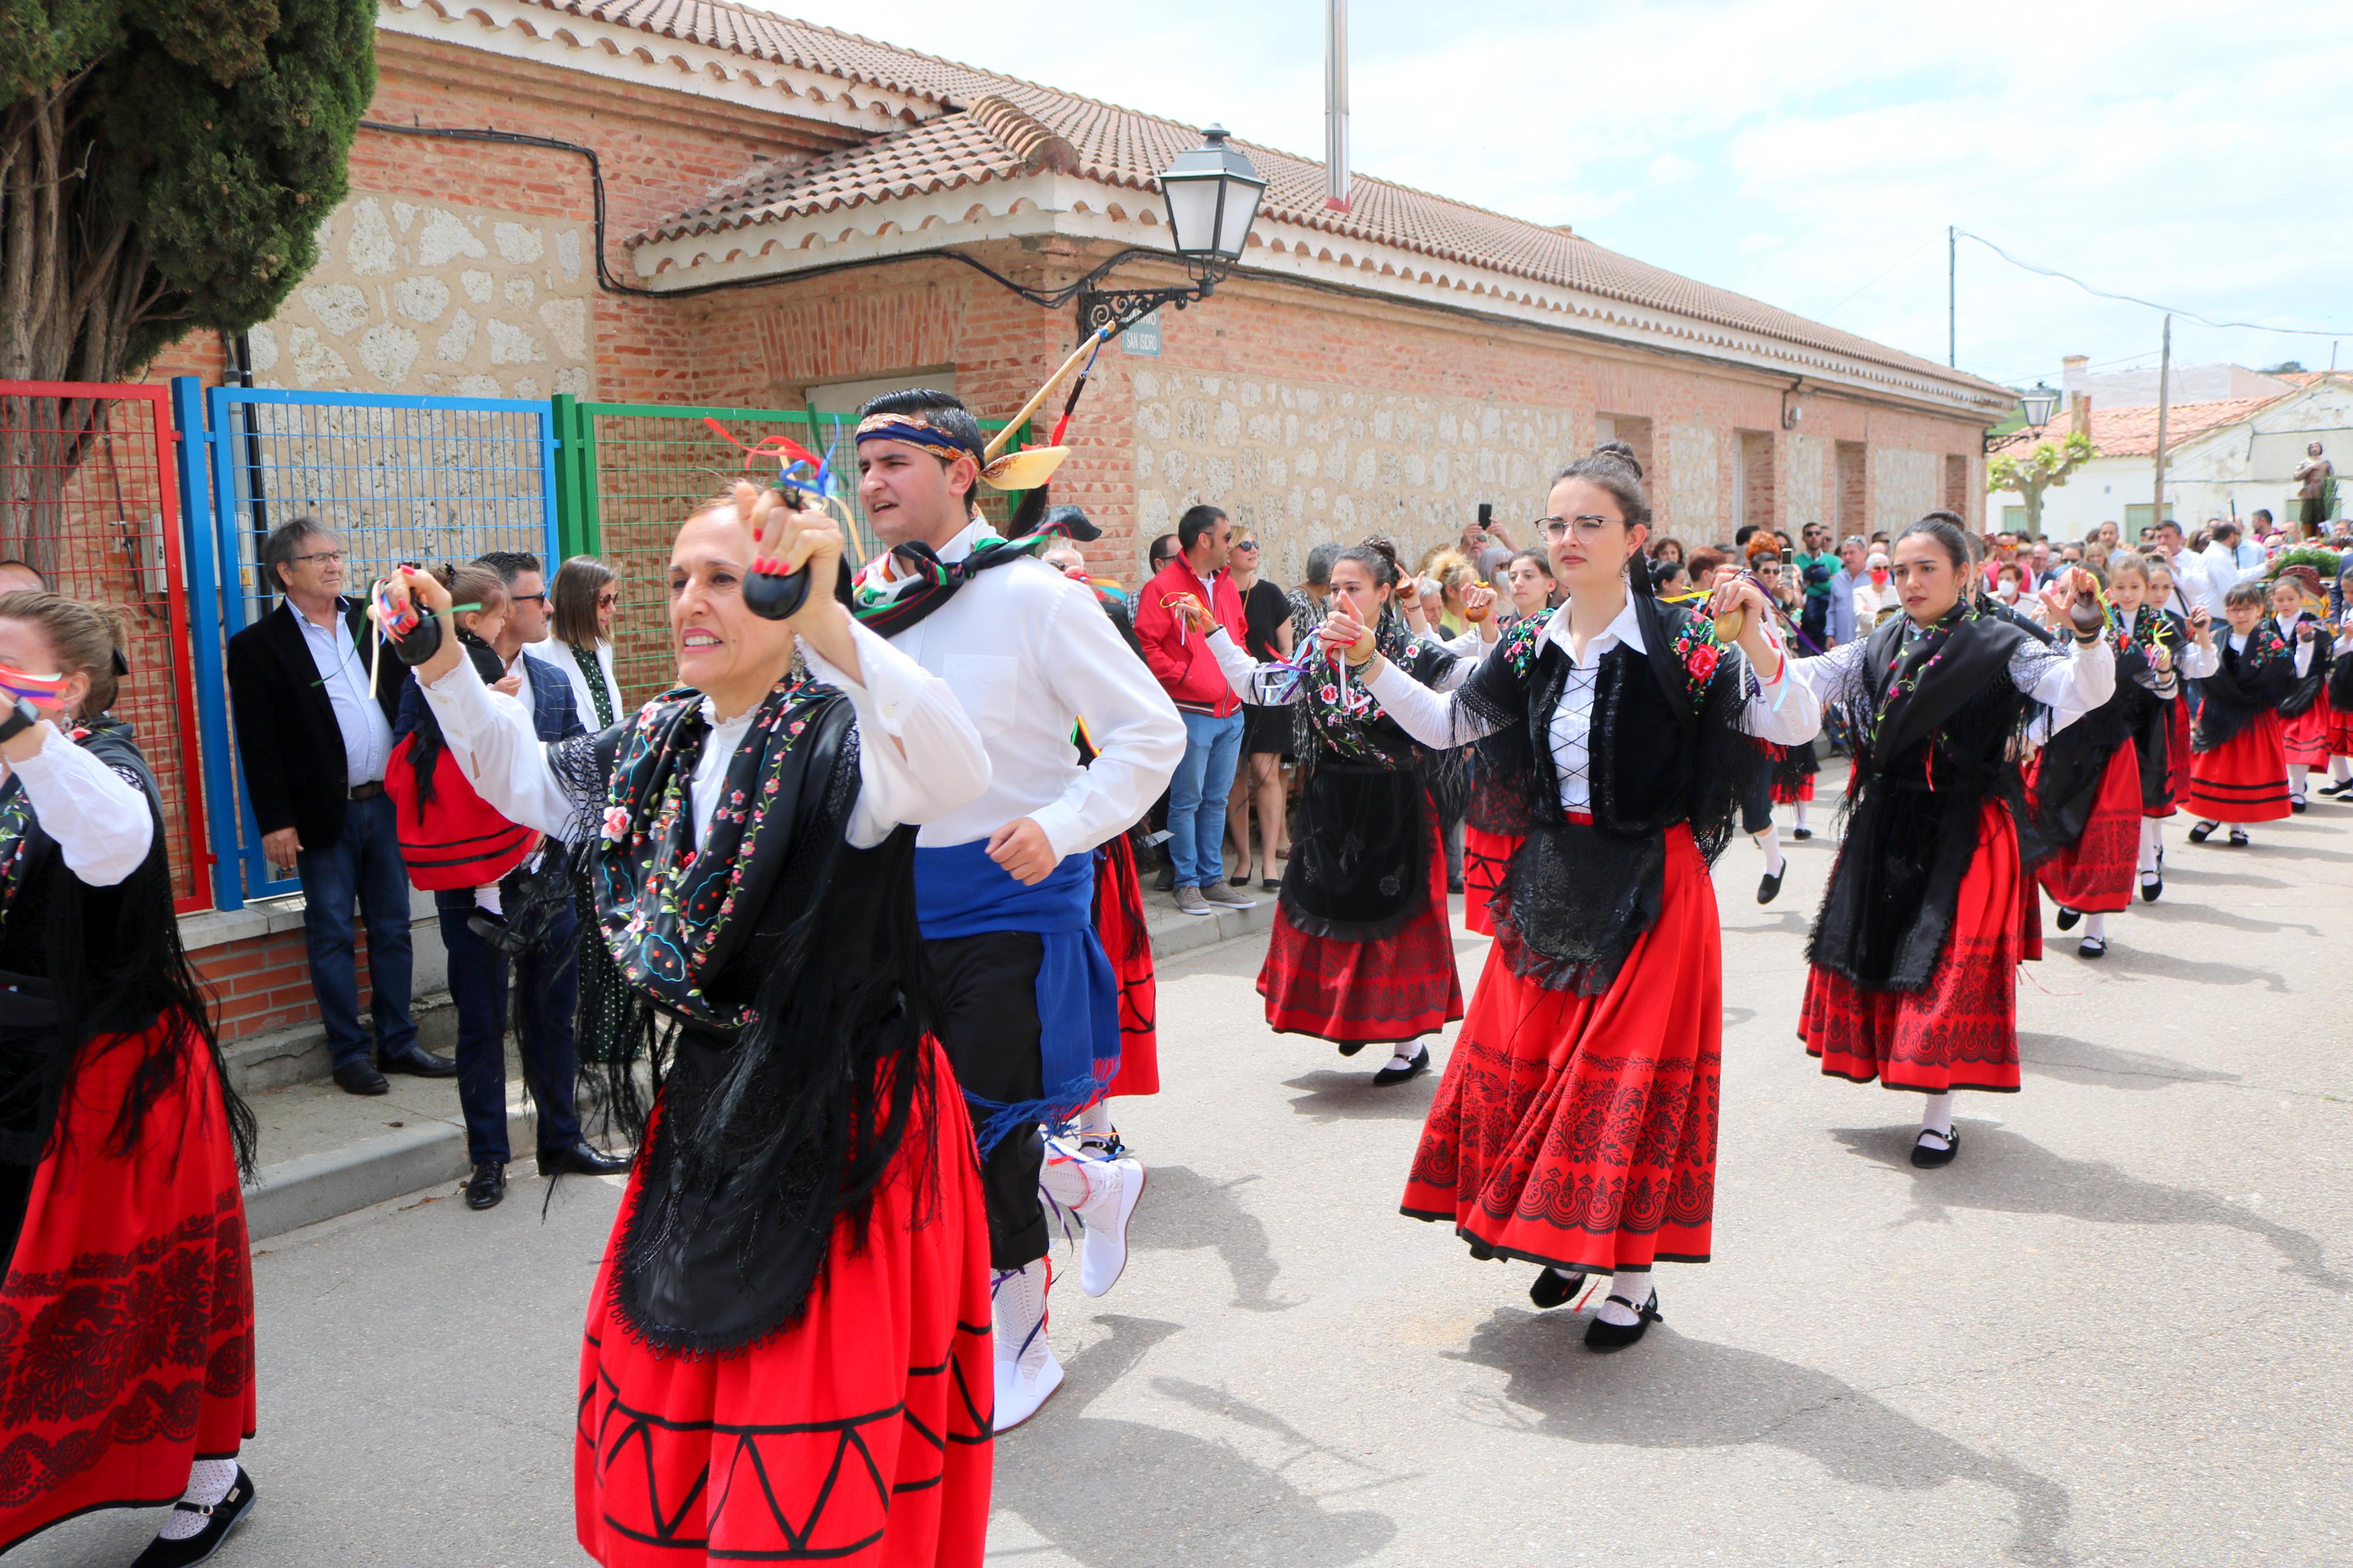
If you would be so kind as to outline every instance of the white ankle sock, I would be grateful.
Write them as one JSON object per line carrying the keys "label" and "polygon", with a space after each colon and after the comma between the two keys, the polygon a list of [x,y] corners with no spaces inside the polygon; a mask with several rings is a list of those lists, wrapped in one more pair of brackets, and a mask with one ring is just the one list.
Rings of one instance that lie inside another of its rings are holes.
{"label": "white ankle sock", "polygon": [[1953,1094],[1949,1091],[1926,1096],[1921,1126],[1923,1132],[1934,1132],[1948,1139],[1953,1126]]}
{"label": "white ankle sock", "polygon": [[2085,915],[2084,940],[2097,939],[2104,942],[2105,937],[2105,917],[2104,913],[2094,912]]}
{"label": "white ankle sock", "polygon": [[1634,1303],[1635,1310],[1630,1310],[1616,1301],[1605,1300],[1598,1314],[1600,1320],[1617,1326],[1630,1326],[1639,1321],[1639,1309],[1649,1302],[1653,1293],[1651,1269],[1630,1270],[1620,1269],[1612,1275],[1609,1294],[1614,1297],[1622,1297]]}
{"label": "white ankle sock", "polygon": [[500,886],[495,883],[473,889],[474,901],[477,907],[494,916],[501,914],[501,892]]}
{"label": "white ankle sock", "polygon": [[[210,1508],[221,1502],[234,1483],[238,1467],[236,1458],[197,1460],[193,1464],[189,1481],[182,1500],[203,1508]],[[161,1540],[184,1540],[198,1534],[209,1521],[206,1514],[176,1508],[157,1532]]]}
{"label": "white ankle sock", "polygon": [[1768,826],[1765,830],[1753,836],[1766,857],[1766,875],[1779,876],[1787,864],[1780,847],[1777,826]]}
{"label": "white ankle sock", "polygon": [[2309,768],[2307,764],[2289,763],[2287,769],[2291,796],[2296,800],[2304,800],[2306,795],[2309,773]]}

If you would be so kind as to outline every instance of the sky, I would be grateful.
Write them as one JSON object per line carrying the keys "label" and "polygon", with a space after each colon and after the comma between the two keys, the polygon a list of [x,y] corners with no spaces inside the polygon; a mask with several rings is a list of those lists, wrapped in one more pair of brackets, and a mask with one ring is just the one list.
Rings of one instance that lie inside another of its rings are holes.
{"label": "sky", "polygon": [[[2353,204],[2342,189],[2343,84],[2353,80],[2353,8],[2340,0],[2268,0],[2242,8],[2177,0],[2042,0],[2030,7],[1921,0],[1495,0],[1439,7],[1397,0],[1353,0],[1349,16],[1352,167],[1578,234],[1645,261],[1941,362],[1947,353],[1947,226],[1984,237],[2020,259],[2214,321],[2343,333],[2345,340],[2175,322],[2176,363],[2353,363]],[[903,0],[885,8],[838,0],[754,0],[766,8],[1171,118],[1224,124],[1240,138],[1320,159],[1323,148],[1322,0],[1130,0],[1063,11]],[[2155,363],[2163,315],[2018,268],[1965,236],[1958,244],[1956,334],[1959,366],[2008,384],[2059,384],[2062,355],[2088,354],[2095,370]]]}

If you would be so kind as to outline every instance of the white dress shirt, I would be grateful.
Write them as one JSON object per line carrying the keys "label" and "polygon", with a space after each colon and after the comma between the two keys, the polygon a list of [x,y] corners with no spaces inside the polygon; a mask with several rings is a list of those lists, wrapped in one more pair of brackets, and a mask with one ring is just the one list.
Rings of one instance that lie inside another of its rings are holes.
{"label": "white dress shirt", "polygon": [[[889,640],[893,647],[947,683],[976,727],[991,764],[986,788],[953,809],[925,819],[918,842],[923,847],[944,847],[987,838],[1000,827],[1027,816],[1039,825],[1057,860],[1108,841],[1145,816],[1183,757],[1187,735],[1176,709],[1146,666],[1124,642],[1091,590],[1032,558],[987,569],[962,585],[944,605]],[[977,519],[937,551],[943,562],[961,561],[993,530]],[[1071,731],[1081,717],[1100,753],[1090,766],[1081,767]]]}
{"label": "white dress shirt", "polygon": [[[875,635],[852,623],[863,682],[853,682],[803,647],[811,671],[849,698],[860,731],[860,790],[846,835],[853,847],[872,847],[902,823],[925,823],[967,804],[988,787],[991,764],[978,735],[951,690]],[[512,822],[559,837],[572,828],[576,805],[557,778],[522,702],[485,688],[470,659],[460,658],[448,673],[421,689],[440,724],[449,752],[484,801]],[[754,716],[748,711],[707,734],[690,784],[698,847],[706,840],[727,761]],[[712,719],[707,698],[703,717]]]}
{"label": "white dress shirt", "polygon": [[[1571,669],[1549,722],[1548,734],[1564,811],[1590,812],[1590,733],[1599,663],[1604,654],[1619,645],[1646,654],[1635,605],[1630,597],[1620,615],[1577,655],[1569,638],[1569,606],[1562,605],[1548,617],[1543,636],[1567,654]],[[1419,742],[1436,748],[1459,745],[1490,732],[1495,727],[1462,710],[1459,699],[1441,698],[1386,660],[1367,686],[1385,710]],[[1748,691],[1736,721],[1743,731],[1778,744],[1793,745],[1810,742],[1820,729],[1821,705],[1812,691],[1785,678],[1792,661],[1783,655],[1769,684],[1757,679],[1736,650],[1725,650]],[[1779,637],[1768,628],[1767,637],[1779,650]]]}
{"label": "white dress shirt", "polygon": [[369,666],[355,646],[340,603],[331,613],[331,626],[321,627],[289,602],[287,609],[300,627],[341,731],[347,761],[347,784],[353,786],[384,780],[394,742],[389,721],[369,689]]}
{"label": "white dress shirt", "polygon": [[41,829],[58,844],[65,865],[85,886],[108,887],[122,883],[146,858],[153,841],[154,821],[143,787],[60,732],[51,721],[44,719],[35,728],[42,742],[41,751],[14,765],[0,762],[0,781],[12,774],[22,784]]}

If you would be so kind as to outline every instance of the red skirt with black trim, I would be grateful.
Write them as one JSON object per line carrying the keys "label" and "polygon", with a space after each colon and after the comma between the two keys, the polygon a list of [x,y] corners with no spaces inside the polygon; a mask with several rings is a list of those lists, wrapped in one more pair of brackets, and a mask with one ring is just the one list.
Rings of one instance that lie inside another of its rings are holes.
{"label": "red skirt with black trim", "polygon": [[1279,900],[1258,984],[1270,1026],[1278,1032],[1304,1034],[1336,1043],[1402,1043],[1440,1029],[1464,1014],[1450,924],[1443,847],[1432,834],[1431,890],[1423,910],[1398,932],[1374,941],[1354,942],[1309,935],[1298,930]]}
{"label": "red skirt with black trim", "polygon": [[[901,1155],[876,1194],[864,1248],[854,1251],[841,1225],[799,1321],[739,1353],[716,1357],[670,1353],[640,1342],[611,1306],[615,1254],[640,1188],[634,1173],[598,1275],[585,1331],[575,1449],[576,1534],[584,1549],[607,1568],[666,1568],[719,1561],[825,1561],[876,1568],[978,1568],[985,1552],[991,1479],[994,1388],[987,1237],[969,1124],[951,1068],[934,1043],[930,1064],[939,1090],[926,1117],[920,1098]],[[937,1164],[937,1194],[920,1192],[910,1169],[914,1150]]]}
{"label": "red skirt with black trim", "polygon": [[[50,1148],[34,1172],[24,1224],[0,1284],[0,1552],[61,1520],[100,1509],[168,1505],[185,1493],[195,1460],[234,1457],[256,1429],[252,1281],[242,1195],[219,1080],[203,1040],[174,1013],[137,1035],[100,1037],[87,1044]],[[178,1029],[180,1063],[126,1157],[108,1150],[134,1068],[159,1035]]]}
{"label": "red skirt with black trim", "polygon": [[[2327,743],[2329,755],[2353,757],[2353,710],[2339,710],[2330,706],[2328,710],[2329,716]],[[2327,703],[2325,683],[2322,693],[2322,703]]]}
{"label": "red skirt with black trim", "polygon": [[2286,763],[2312,767],[2326,767],[2335,749],[2338,719],[2328,700],[2325,680],[2314,704],[2301,714],[2283,721],[2283,739]]}
{"label": "red skirt with black trim", "polygon": [[2191,815],[2202,820],[2233,824],[2259,823],[2287,818],[2291,816],[2282,721],[2275,711],[2263,711],[2221,747],[2192,757],[2190,785],[2184,804]]}
{"label": "red skirt with black trim", "polygon": [[1465,926],[1471,931],[1492,936],[1494,929],[1488,907],[1488,900],[1499,890],[1523,839],[1519,837],[1501,835],[1466,825],[1464,829],[1463,868]]}
{"label": "red skirt with black trim", "polygon": [[1160,1088],[1156,1052],[1156,975],[1152,950],[1145,933],[1145,914],[1131,840],[1124,834],[1103,845],[1098,852],[1095,910],[1097,931],[1112,964],[1117,984],[1121,1047],[1118,1069],[1103,1097],[1156,1095]]}
{"label": "red skirt with black trim", "polygon": [[2027,921],[2039,918],[2021,906],[2034,898],[2031,881],[2022,876],[2016,829],[2008,809],[1997,799],[1982,805],[1975,853],[1958,888],[1954,926],[1942,959],[1922,992],[1870,991],[1820,966],[1810,969],[1798,1033],[1827,1075],[1932,1094],[1958,1089],[2016,1091],[2020,1086],[2014,973],[2022,956]]}
{"label": "red skirt with black trim", "polygon": [[1656,924],[1638,940],[1611,987],[1598,997],[1545,989],[1514,973],[1499,946],[1491,950],[1423,1130],[1400,1206],[1407,1216],[1450,1223],[1475,1250],[1588,1271],[1648,1268],[1655,1261],[1702,1262],[1710,1256],[1721,1063],[1722,950],[1715,893],[1687,826],[1668,830],[1662,907]]}
{"label": "red skirt with black trim", "polygon": [[2163,818],[2176,815],[2189,792],[2192,752],[2189,705],[2186,698],[2179,697],[2166,703],[2168,772],[2164,802],[2156,807],[2143,805],[2143,816]]}
{"label": "red skirt with black trim", "polygon": [[2141,790],[2139,761],[2136,746],[2129,740],[2116,748],[2102,773],[2084,832],[2074,843],[2052,854],[2035,869],[2039,884],[2062,908],[2088,912],[2118,912],[2130,907],[2136,880],[2141,829]]}

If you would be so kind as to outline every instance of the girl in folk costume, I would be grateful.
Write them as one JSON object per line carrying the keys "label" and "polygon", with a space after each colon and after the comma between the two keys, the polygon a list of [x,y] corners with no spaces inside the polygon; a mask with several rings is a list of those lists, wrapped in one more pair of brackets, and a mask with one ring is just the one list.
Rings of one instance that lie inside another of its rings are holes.
{"label": "girl in folk costume", "polygon": [[2111,696],[2116,663],[2089,574],[2073,570],[2043,595],[2054,624],[2073,626],[2072,647],[2056,649],[1968,592],[1970,552],[1957,517],[1934,512],[1898,536],[1891,575],[1902,609],[1866,637],[1795,665],[1795,678],[1847,712],[1855,746],[1847,830],[1811,937],[1799,1035],[1826,1074],[1926,1096],[1913,1164],[1946,1165],[1958,1146],[1951,1118],[1954,1089],[2014,1091],[2020,1087],[2013,974],[2035,923],[2032,889],[2021,868],[2017,821],[2024,810],[2016,757],[2022,738],[2043,742]]}
{"label": "girl in folk costume", "polygon": [[[576,1531],[589,1555],[610,1566],[810,1557],[864,1564],[980,1563],[988,1510],[992,1393],[986,1233],[965,1107],[928,1027],[931,1007],[914,910],[912,824],[958,806],[987,784],[991,767],[977,733],[950,689],[852,621],[834,594],[775,594],[778,585],[837,581],[841,535],[822,521],[740,486],[690,516],[674,541],[668,583],[680,685],[601,733],[543,747],[520,706],[493,697],[441,627],[449,598],[429,576],[405,572],[381,593],[402,652],[477,790],[511,818],[585,845],[603,939],[633,992],[629,1040],[649,1046],[655,1103],[642,1110],[629,1058],[608,1067],[608,1090],[641,1145],[587,1311],[575,1451]],[[811,676],[791,673],[797,637]]]}
{"label": "girl in folk costume", "polygon": [[[1509,757],[1492,753],[1492,742],[1482,740],[1472,748],[1472,766],[1464,838],[1465,927],[1491,936],[1494,929],[1489,908],[1527,830],[1524,791],[1507,775]],[[1546,552],[1533,549],[1518,552],[1507,564],[1505,578],[1509,611],[1499,618],[1503,630],[1532,618],[1540,624],[1551,615],[1556,584]]]}
{"label": "girl in folk costume", "polygon": [[173,1568],[208,1557],[248,1511],[255,1493],[236,1456],[255,1429],[253,1301],[239,1175],[252,1172],[255,1120],[226,1081],[210,1017],[179,942],[156,783],[128,727],[107,714],[125,669],[110,613],[43,592],[0,595],[0,1552],[59,1521],[100,1508],[176,1506],[138,1568]]}
{"label": "girl in folk costume", "polygon": [[[2056,923],[2063,932],[2089,917],[2078,953],[2095,960],[2106,952],[2105,916],[2128,908],[2137,869],[2146,900],[2162,891],[2154,857],[2154,811],[2169,811],[2168,706],[2179,700],[2175,651],[2189,649],[2186,627],[2177,627],[2164,610],[2148,602],[2146,564],[2136,552],[2119,550],[2108,559],[2106,636],[2116,662],[2115,689],[2107,701],[2052,739],[2036,758],[2030,784],[2034,827],[2049,852],[2037,868],[2037,881],[2060,907]],[[2204,666],[2192,657],[2185,672],[2195,676]]]}
{"label": "girl in folk costume", "polygon": [[[1258,984],[1272,1029],[1327,1039],[1350,1057],[1368,1044],[1391,1044],[1393,1056],[1373,1077],[1377,1085],[1401,1084],[1429,1069],[1429,1054],[1419,1038],[1463,1015],[1448,915],[1445,859],[1426,776],[1431,755],[1392,719],[1326,641],[1299,665],[1259,665],[1220,631],[1209,631],[1210,644],[1234,689],[1251,704],[1303,704],[1312,727],[1297,826]],[[1388,541],[1375,539],[1343,552],[1331,568],[1331,614],[1351,626],[1370,626],[1382,650],[1432,685],[1451,689],[1469,675],[1472,662],[1408,632],[1395,595],[1404,573]]]}
{"label": "girl in folk costume", "polygon": [[[2167,708],[2167,779],[2163,808],[2147,814],[2142,867],[2143,899],[2151,900],[2161,894],[2164,851],[2162,833],[2163,820],[2176,815],[2189,794],[2192,752],[2190,693],[2186,689]],[[2144,603],[2163,609],[2178,630],[2177,679],[2184,681],[2196,679],[2190,672],[2190,663],[2203,657],[2197,647],[2191,624],[2192,613],[2187,606],[2176,609],[2179,595],[2172,569],[2161,555],[2147,555],[2148,587]]]}
{"label": "girl in folk costume", "polygon": [[2300,623],[2287,636],[2266,613],[2266,585],[2251,580],[2232,585],[2223,598],[2231,630],[2219,643],[2206,616],[2193,616],[2199,647],[2215,650],[2215,668],[2201,679],[2201,700],[2192,736],[2193,761],[2187,808],[2200,819],[2188,835],[2191,843],[2203,844],[2221,823],[2231,824],[2227,841],[2235,847],[2249,844],[2245,824],[2286,819],[2291,814],[2284,727],[2277,710],[2313,668],[2316,623]]}
{"label": "girl in folk costume", "polygon": [[1613,441],[1561,471],[1541,523],[1567,604],[1547,617],[1523,619],[1450,700],[1383,657],[1360,623],[1335,616],[1323,633],[1360,664],[1359,677],[1398,722],[1427,745],[1492,736],[1507,751],[1531,826],[1493,906],[1496,935],[1428,1118],[1403,1197],[1405,1215],[1451,1224],[1477,1258],[1511,1257],[1545,1265],[1530,1292],[1539,1308],[1571,1300],[1589,1275],[1612,1275],[1611,1291],[1585,1336],[1596,1351],[1632,1344],[1660,1315],[1651,1273],[1655,1261],[1705,1261],[1711,1251],[1723,1008],[1720,935],[1707,864],[1729,838],[1743,768],[1760,740],[1800,744],[1819,730],[1820,703],[1790,679],[1762,590],[1746,578],[1724,583],[1714,607],[1743,614],[1736,654],[1702,607],[1664,605],[1654,599],[1641,551],[1651,515],[1631,451]]}
{"label": "girl in folk costume", "polygon": [[2353,791],[2353,666],[2346,663],[2345,653],[2353,644],[2353,555],[2348,555],[2339,573],[2337,584],[2340,632],[2335,644],[2337,652],[2326,692],[2330,712],[2328,744],[2332,782],[2318,793],[2341,798]]}
{"label": "girl in folk costume", "polygon": [[[2337,720],[2327,689],[2327,660],[2316,656],[2314,667],[2300,679],[2295,689],[2280,705],[2292,810],[2299,815],[2306,811],[2308,778],[2313,767],[2329,767]],[[2283,567],[2272,584],[2273,617],[2283,637],[2294,641],[2299,623],[2323,621],[2316,606],[2324,606],[2317,571],[2308,565]]]}

